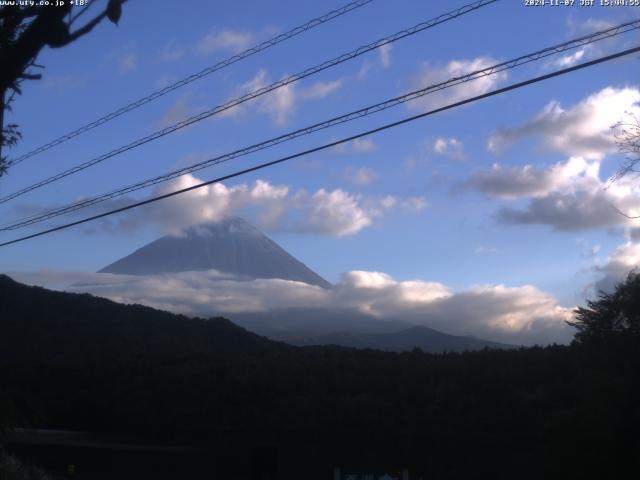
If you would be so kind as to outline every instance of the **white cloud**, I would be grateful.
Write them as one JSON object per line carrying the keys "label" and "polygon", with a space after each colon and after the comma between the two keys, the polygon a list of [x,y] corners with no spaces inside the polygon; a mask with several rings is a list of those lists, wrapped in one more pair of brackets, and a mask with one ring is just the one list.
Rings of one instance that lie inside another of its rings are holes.
{"label": "white cloud", "polygon": [[583,31],[590,32],[595,32],[605,30],[613,27],[615,25],[612,22],[603,20],[597,20],[590,18],[583,22],[580,27]]}
{"label": "white cloud", "polygon": [[504,207],[497,211],[496,217],[499,222],[507,224],[533,224],[548,225],[557,230],[573,230],[609,227],[620,225],[637,226],[640,221],[627,218],[619,213],[620,210],[630,216],[640,214],[640,184],[629,178],[623,178],[611,184],[600,179],[599,172],[599,162],[595,160],[587,160],[581,157],[573,157],[564,162],[560,162],[546,168],[535,168],[530,165],[504,168],[496,164],[489,170],[477,171],[463,184],[462,188],[471,188],[492,197],[511,200],[523,198],[532,198],[524,208]]}
{"label": "white cloud", "polygon": [[63,91],[61,90],[76,89],[87,84],[87,78],[86,74],[75,73],[73,74],[51,75],[44,76],[44,84],[46,88]]}
{"label": "white cloud", "polygon": [[581,156],[591,159],[601,159],[606,155],[616,151],[615,139],[610,128],[624,117],[626,112],[640,116],[640,90],[628,87],[622,88],[607,87],[566,109],[557,101],[550,102],[539,114],[521,126],[497,131],[488,139],[488,149],[493,152],[499,152],[528,137],[537,137],[543,149],[573,156]]}
{"label": "white cloud", "polygon": [[391,56],[392,44],[388,43],[389,44],[385,44],[378,48],[379,58],[380,56],[380,61],[383,67],[386,68],[390,67],[391,63]]}
{"label": "white cloud", "polygon": [[533,199],[524,209],[502,208],[496,214],[496,218],[500,223],[509,224],[534,224],[551,226],[555,230],[565,231],[603,228],[612,227],[621,224],[624,217],[620,216],[608,201],[607,195],[603,192],[591,192],[579,191],[570,194],[554,193],[544,197]]}
{"label": "white cloud", "polygon": [[356,79],[361,80],[363,80],[367,78],[371,70],[372,66],[370,62],[366,60],[364,60],[357,74],[356,75]]}
{"label": "white cloud", "polygon": [[[194,104],[193,100],[193,96],[189,91],[176,99],[174,103],[169,108],[156,123],[156,128],[164,128],[175,124],[189,118],[202,110],[202,107]],[[180,133],[186,130],[182,129],[177,131]]]}
{"label": "white cloud", "polygon": [[173,80],[171,76],[167,75],[163,75],[159,77],[153,82],[153,87],[158,90],[163,89],[173,83]]}
{"label": "white cloud", "polygon": [[[507,79],[507,73],[503,71],[492,75],[482,76],[472,81],[426,95],[417,100],[406,103],[408,108],[416,110],[426,110],[436,108],[468,98],[483,94],[495,88]],[[425,63],[411,83],[412,90],[416,90],[476,71],[484,69],[498,62],[490,57],[478,57],[470,60],[452,60],[445,65],[435,66]]]}
{"label": "white cloud", "polygon": [[380,204],[383,208],[387,209],[392,208],[398,204],[398,199],[395,197],[391,195],[387,195],[380,200]]}
{"label": "white cloud", "polygon": [[[235,117],[247,113],[253,108],[254,112],[258,112],[268,115],[275,124],[281,126],[286,125],[296,110],[298,104],[301,99],[318,99],[323,98],[340,88],[341,80],[336,80],[331,82],[317,82],[301,92],[296,85],[292,83],[282,86],[272,91],[219,112],[216,116],[220,118]],[[188,93],[177,99],[174,103],[158,122],[160,127],[168,126],[201,112],[204,108],[191,104],[192,95]],[[260,69],[254,76],[234,89],[234,93],[225,102],[231,101],[264,88],[271,84],[266,69]]]}
{"label": "white cloud", "polygon": [[362,186],[367,185],[371,183],[375,180],[377,176],[373,170],[365,167],[356,168],[352,167],[346,167],[344,174],[345,179],[357,185]]}
{"label": "white cloud", "polygon": [[526,197],[544,197],[553,192],[565,192],[587,187],[591,190],[600,187],[599,174],[599,163],[592,161],[588,161],[581,157],[574,157],[564,162],[560,162],[547,168],[537,168],[531,165],[505,167],[495,164],[488,170],[479,170],[473,173],[463,186],[467,188],[471,188],[492,197],[506,199],[514,199]]}
{"label": "white cloud", "polygon": [[[223,110],[215,116],[222,118],[238,116],[247,113],[253,107],[259,112],[267,114],[276,125],[285,125],[295,110],[298,96],[295,84],[288,84],[253,99]],[[268,86],[271,82],[265,69],[260,69],[254,76],[237,87],[234,92],[225,103],[256,91]]]}
{"label": "white cloud", "polygon": [[[582,46],[569,50],[565,53],[551,57],[543,66],[548,69],[570,67],[580,62],[584,62],[592,58],[603,55],[617,44],[624,41],[624,37],[618,36],[613,36],[605,38],[601,38],[598,42]],[[567,23],[568,28],[567,33],[568,38],[574,38],[583,36],[610,29],[616,24],[603,20],[588,19],[584,21],[577,21],[569,15]]]}
{"label": "white cloud", "polygon": [[207,55],[220,51],[225,51],[233,53],[239,53],[247,49],[250,45],[253,37],[251,33],[242,31],[227,29],[213,29],[210,33],[203,37],[198,43],[197,47],[200,53]]}
{"label": "white cloud", "polygon": [[600,179],[600,163],[605,155],[616,152],[617,148],[611,127],[627,114],[640,115],[640,90],[633,88],[618,88],[608,87],[565,109],[557,102],[550,102],[542,112],[522,126],[497,132],[489,140],[489,150],[499,151],[522,139],[531,136],[539,138],[541,146],[547,150],[575,155],[568,160],[543,169],[530,166],[503,168],[495,164],[491,170],[475,172],[465,184],[488,195],[504,199],[533,198],[521,209],[508,207],[500,209],[496,216],[500,222],[508,224],[535,224],[548,225],[557,230],[573,230],[638,225],[638,220],[626,218],[621,212],[629,216],[640,215],[640,184],[626,176],[614,182]]}
{"label": "white cloud", "polygon": [[[570,340],[572,330],[563,322],[571,318],[571,310],[560,306],[554,298],[532,286],[509,287],[502,285],[475,286],[457,293],[442,283],[422,280],[398,281],[383,272],[353,271],[344,274],[340,282],[328,290],[298,282],[274,279],[242,280],[214,271],[202,272],[186,272],[168,275],[132,276],[105,274],[83,274],[77,279],[84,284],[73,288],[77,291],[86,291],[124,303],[138,303],[190,315],[209,316],[220,313],[227,315],[233,320],[233,312],[259,312],[301,307],[323,308],[338,315],[345,310],[359,311],[375,319],[394,320],[429,326],[450,334],[472,335],[491,340],[521,344],[564,342]],[[59,285],[61,280],[50,273],[40,274],[11,274],[20,281],[42,284],[56,280]],[[73,274],[62,274],[65,280],[72,281]]]}
{"label": "white cloud", "polygon": [[117,61],[118,63],[118,70],[120,74],[128,73],[137,70],[137,55],[133,52],[127,52],[120,56]]}
{"label": "white cloud", "polygon": [[296,107],[296,97],[295,84],[287,84],[269,93],[262,99],[261,103],[260,110],[269,114],[274,122],[278,125],[286,125],[293,114]]}
{"label": "white cloud", "polygon": [[358,138],[348,142],[337,145],[333,148],[334,151],[340,153],[369,153],[377,150],[378,146],[377,145],[372,138],[368,137]]}
{"label": "white cloud", "polygon": [[171,39],[159,53],[159,57],[161,61],[166,62],[173,62],[178,60],[183,57],[185,52],[184,50],[175,39]]}
{"label": "white cloud", "polygon": [[338,79],[333,81],[325,82],[316,82],[302,92],[302,96],[306,98],[324,98],[330,94],[338,90],[342,85],[342,79]]}
{"label": "white cloud", "polygon": [[[338,79],[327,82],[316,82],[307,88],[303,89],[299,89],[297,84],[290,83],[279,88],[265,95],[261,100],[259,110],[270,115],[273,121],[278,125],[286,125],[295,111],[300,100],[305,99],[320,99],[324,98],[338,90],[342,84],[342,80]],[[266,85],[262,84],[259,88]]]}
{"label": "white cloud", "polygon": [[636,242],[640,242],[640,228],[631,228],[633,229],[629,229],[628,234],[629,239],[632,241]]}
{"label": "white cloud", "polygon": [[[233,96],[228,99],[228,101],[245,95],[246,94],[253,92],[267,86],[267,71],[261,68],[253,77],[236,88]],[[254,105],[263,99],[255,99],[227,109],[218,114],[219,117],[230,117],[239,115],[246,112],[249,106]]]}
{"label": "white cloud", "polygon": [[579,62],[589,50],[587,46],[583,48],[578,50],[571,54],[561,56],[553,62],[555,66],[560,68],[564,68],[572,66]]}
{"label": "white cloud", "polygon": [[596,32],[608,29],[613,27],[614,23],[605,20],[589,18],[584,21],[577,21],[572,17],[568,17],[568,24],[570,31],[574,34],[580,33],[587,34]]}
{"label": "white cloud", "polygon": [[547,194],[553,182],[553,178],[549,170],[537,169],[530,165],[526,165],[521,167],[502,167],[498,164],[494,164],[489,170],[482,170],[474,172],[469,179],[465,182],[464,187],[474,189],[480,192],[493,197],[507,199],[513,199],[525,196],[538,196]]}
{"label": "white cloud", "polygon": [[428,202],[424,197],[420,196],[416,196],[414,197],[410,197],[402,201],[401,205],[402,209],[406,212],[420,212],[424,210],[430,206]]}
{"label": "white cloud", "polygon": [[431,145],[431,151],[436,154],[446,156],[455,160],[460,160],[464,158],[464,147],[462,142],[456,138],[452,137],[448,138],[444,137],[437,137]]}
{"label": "white cloud", "polygon": [[619,212],[632,216],[640,214],[640,185],[631,178],[623,178],[612,184],[601,181],[598,174],[598,163],[594,161],[589,162],[579,158],[572,158],[564,164],[558,164],[552,167],[546,176],[549,180],[548,192],[541,191],[524,209],[504,208],[497,212],[498,221],[509,224],[539,224],[548,225],[557,230],[572,230],[613,227],[619,225],[631,226],[640,224],[639,220],[628,218]]}
{"label": "white cloud", "polygon": [[629,272],[640,267],[640,243],[631,235],[627,242],[617,247],[608,258],[605,264],[600,266],[596,266],[595,270],[600,276],[594,287],[594,293],[601,291],[612,293],[616,285],[624,280]]}
{"label": "white cloud", "polygon": [[488,246],[482,245],[478,245],[474,250],[475,255],[476,254],[488,254],[497,253],[498,251],[499,250],[495,247]]}
{"label": "white cloud", "polygon": [[[269,231],[291,232],[330,235],[339,237],[354,235],[373,224],[375,220],[398,205],[408,211],[418,211],[418,208],[405,208],[403,202],[416,202],[410,199],[406,200],[390,197],[366,197],[340,189],[331,190],[319,189],[314,194],[301,189],[295,191],[285,185],[275,185],[263,180],[258,180],[251,184],[243,183],[231,186],[218,183],[192,190],[162,201],[146,205],[102,221],[97,224],[101,228],[114,233],[127,232],[149,225],[159,228],[163,232],[174,233],[186,226],[219,220],[227,215],[247,213],[260,228]],[[203,181],[192,175],[184,175],[168,183],[157,187],[150,194],[150,198],[194,186]],[[121,198],[91,208],[90,213],[102,212],[106,209],[122,207],[131,203],[131,199]],[[44,209],[25,205],[20,212],[28,215],[39,213]],[[79,211],[69,215],[80,215]],[[87,215],[86,209],[81,215]]]}
{"label": "white cloud", "polygon": [[312,196],[308,210],[308,215],[301,229],[305,231],[342,236],[352,235],[371,225],[374,219],[379,213],[377,209],[369,209],[361,205],[359,197],[339,189],[329,192],[321,188]]}
{"label": "white cloud", "polygon": [[353,151],[359,153],[366,153],[371,152],[377,150],[377,146],[371,138],[358,138],[351,141],[350,145]]}
{"label": "white cloud", "polygon": [[[295,111],[301,100],[321,99],[340,89],[343,80],[338,79],[327,82],[317,82],[304,89],[300,89],[297,84],[293,83],[286,84],[259,97],[221,112],[219,116],[224,117],[235,116],[247,112],[251,106],[255,106],[258,112],[266,113],[278,126],[286,125]],[[233,96],[229,100],[234,99],[259,90],[272,84],[266,69],[260,69],[255,76],[236,88]]]}

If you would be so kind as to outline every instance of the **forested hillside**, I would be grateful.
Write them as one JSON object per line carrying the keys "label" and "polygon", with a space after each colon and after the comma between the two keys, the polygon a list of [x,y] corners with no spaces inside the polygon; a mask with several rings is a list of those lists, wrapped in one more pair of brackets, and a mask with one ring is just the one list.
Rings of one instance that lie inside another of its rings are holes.
{"label": "forested hillside", "polygon": [[241,457],[255,445],[275,445],[282,472],[306,471],[310,478],[325,478],[333,465],[394,463],[424,474],[426,478],[587,478],[619,478],[623,468],[638,462],[640,449],[636,433],[640,422],[637,337],[619,334],[625,341],[584,340],[574,345],[442,354],[398,353],[330,347],[292,347],[272,342],[244,330],[223,319],[192,319],[143,307],[122,305],[86,295],[68,294],[27,287],[2,276],[0,280],[0,380],[4,426],[24,426],[130,434],[155,441],[214,446],[218,454]]}

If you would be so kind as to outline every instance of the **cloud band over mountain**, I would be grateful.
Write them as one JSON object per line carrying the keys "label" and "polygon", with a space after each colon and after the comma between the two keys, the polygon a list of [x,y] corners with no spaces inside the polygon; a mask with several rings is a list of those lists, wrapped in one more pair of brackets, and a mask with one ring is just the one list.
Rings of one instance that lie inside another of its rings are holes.
{"label": "cloud band over mountain", "polygon": [[570,341],[574,331],[564,323],[571,318],[571,310],[560,306],[554,297],[532,286],[509,287],[502,285],[475,286],[456,293],[442,283],[418,280],[410,281],[398,281],[381,272],[353,271],[344,274],[339,282],[329,290],[299,282],[276,279],[247,280],[211,270],[203,272],[187,272],[157,275],[137,276],[106,274],[79,274],[46,272],[16,273],[11,275],[18,281],[48,286],[59,286],[80,283],[71,290],[90,293],[124,303],[138,303],[188,315],[209,316],[222,313],[233,320],[233,313],[262,312],[292,308],[322,308],[330,315],[350,310],[370,315],[371,319],[400,321],[430,327],[454,335],[472,335],[490,340],[515,344],[541,344]]}

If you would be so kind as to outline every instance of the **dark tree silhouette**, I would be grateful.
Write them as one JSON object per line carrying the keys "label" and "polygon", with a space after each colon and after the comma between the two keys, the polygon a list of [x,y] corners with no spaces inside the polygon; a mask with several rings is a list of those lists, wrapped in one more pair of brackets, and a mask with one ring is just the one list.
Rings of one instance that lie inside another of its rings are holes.
{"label": "dark tree silhouette", "polygon": [[29,465],[26,465],[15,456],[3,451],[0,447],[0,479],[5,480],[51,480],[52,477],[43,470],[37,467]]}
{"label": "dark tree silhouette", "polygon": [[632,173],[640,173],[638,166],[640,163],[640,119],[629,112],[626,119],[622,120],[612,127],[620,152],[625,155],[625,159],[620,169],[616,174],[617,178]]}
{"label": "dark tree silhouette", "polygon": [[595,343],[610,343],[619,340],[630,340],[635,341],[640,339],[640,274],[636,271],[631,271],[625,281],[618,284],[613,293],[600,292],[597,300],[587,301],[587,308],[581,307],[575,310],[576,320],[567,322],[578,330],[575,336],[575,342],[584,344]]}
{"label": "dark tree silhouette", "polygon": [[[125,458],[140,465],[139,471],[113,467],[111,476],[104,472],[110,465],[124,465],[124,457],[103,456],[53,448],[55,461],[70,456],[87,472],[93,467],[96,478],[140,479],[211,478],[249,479],[276,473],[279,479],[326,479],[336,466],[388,471],[388,466],[408,467],[412,478],[451,479],[630,478],[627,472],[640,471],[640,375],[640,358],[632,342],[609,342],[601,348],[579,345],[436,354],[415,351],[399,353],[325,346],[299,348],[277,343],[237,327],[228,320],[189,318],[141,306],[117,304],[106,299],[24,286],[0,274],[0,391],[8,391],[19,426],[81,431],[154,443],[203,447],[202,454],[174,457],[162,452],[149,457],[138,450]],[[592,303],[585,325],[600,324],[590,315],[616,319],[613,330],[625,330],[628,323],[637,326],[639,277],[631,277],[609,300]],[[35,450],[35,456],[22,459],[60,473],[44,462],[46,450]]]}
{"label": "dark tree silhouette", "polygon": [[59,48],[66,46],[92,31],[105,18],[116,24],[120,20],[122,5],[126,0],[108,0],[103,10],[81,26],[77,26],[79,20],[99,1],[95,0],[87,0],[76,6],[74,2],[66,1],[57,5],[53,0],[47,5],[24,5],[0,6],[0,176],[6,173],[8,167],[6,158],[2,152],[2,147],[15,145],[21,137],[17,124],[4,125],[4,111],[11,111],[11,105],[16,95],[21,95],[21,83],[25,80],[36,80],[41,78],[41,74],[35,73],[34,69],[43,68],[35,63],[38,55],[44,47]]}
{"label": "dark tree silhouette", "polygon": [[[627,112],[624,119],[615,124],[611,128],[620,152],[624,157],[619,168],[610,179],[610,185],[624,177],[631,175],[635,175],[636,180],[640,175],[640,118],[636,116],[631,112]],[[640,218],[640,216],[627,213],[614,207],[619,214],[629,219],[635,219]]]}

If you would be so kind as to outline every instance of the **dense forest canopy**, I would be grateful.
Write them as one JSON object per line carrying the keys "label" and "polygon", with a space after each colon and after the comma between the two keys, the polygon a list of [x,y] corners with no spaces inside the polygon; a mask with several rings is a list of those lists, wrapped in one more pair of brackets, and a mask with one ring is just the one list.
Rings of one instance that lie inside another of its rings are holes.
{"label": "dense forest canopy", "polygon": [[637,322],[638,277],[633,275],[611,296],[605,294],[577,314],[578,335],[573,345],[446,354],[398,353],[328,347],[295,348],[254,335],[223,319],[192,319],[140,306],[127,306],[87,295],[61,293],[21,285],[3,276],[0,288],[0,377],[5,405],[3,422],[25,426],[135,434],[152,440],[211,445],[243,452],[252,443],[271,442],[292,453],[287,463],[291,468],[312,461],[329,464],[356,458],[371,462],[392,459],[417,471],[432,472],[434,478],[479,478],[490,473],[496,478],[512,478],[515,470],[520,478],[536,478],[563,471],[571,479],[598,473],[610,478],[612,473],[636,461],[639,446],[636,434],[639,418],[637,335],[623,345],[616,343],[612,350],[590,347],[594,314],[618,312]]}
{"label": "dense forest canopy", "polygon": [[640,335],[640,274],[636,271],[631,271],[624,282],[619,283],[613,293],[601,292],[598,299],[587,301],[587,307],[581,307],[576,310],[576,320],[568,323],[578,329],[575,338],[576,342],[584,344],[602,343],[606,345],[617,342],[638,342]]}

